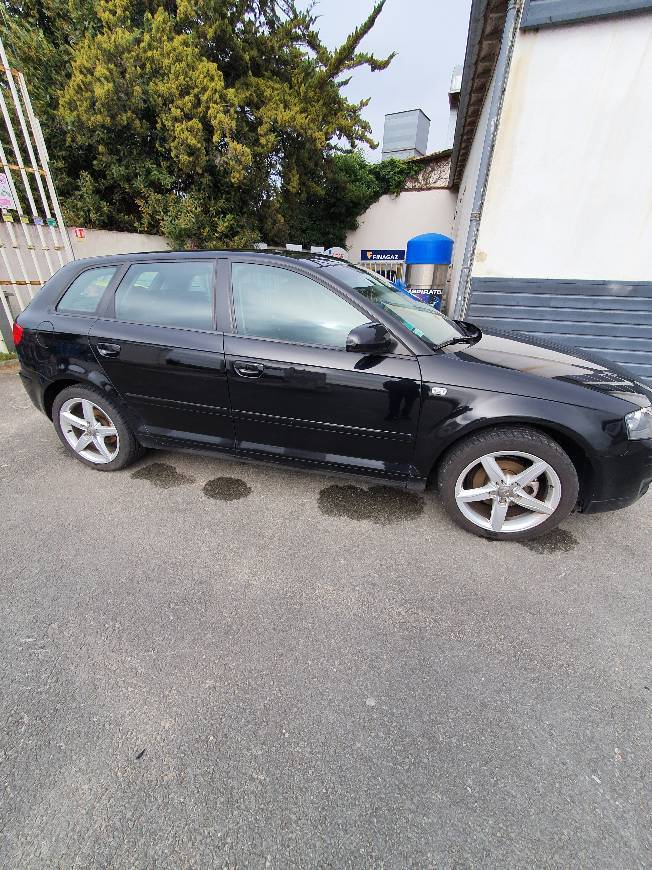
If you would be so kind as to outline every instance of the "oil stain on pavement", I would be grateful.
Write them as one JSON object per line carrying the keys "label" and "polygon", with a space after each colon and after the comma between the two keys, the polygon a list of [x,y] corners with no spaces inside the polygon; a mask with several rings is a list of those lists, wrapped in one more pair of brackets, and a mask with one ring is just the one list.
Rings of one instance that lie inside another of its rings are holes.
{"label": "oil stain on pavement", "polygon": [[203,490],[204,494],[209,498],[222,501],[232,501],[247,497],[253,491],[244,480],[233,477],[217,477],[210,480],[204,485]]}
{"label": "oil stain on pavement", "polygon": [[320,511],[326,515],[341,517],[361,521],[366,520],[381,525],[387,525],[409,519],[421,514],[424,509],[424,500],[422,496],[415,493],[384,485],[372,486],[366,489],[353,485],[331,485],[321,490],[318,503]]}
{"label": "oil stain on pavement", "polygon": [[557,528],[539,538],[528,541],[519,541],[521,545],[538,554],[544,555],[559,552],[571,552],[579,543],[573,534],[561,528]]}
{"label": "oil stain on pavement", "polygon": [[132,473],[131,477],[134,479],[145,480],[158,488],[167,489],[187,484],[194,484],[194,478],[188,475],[178,472],[174,466],[167,463],[159,462],[154,462]]}

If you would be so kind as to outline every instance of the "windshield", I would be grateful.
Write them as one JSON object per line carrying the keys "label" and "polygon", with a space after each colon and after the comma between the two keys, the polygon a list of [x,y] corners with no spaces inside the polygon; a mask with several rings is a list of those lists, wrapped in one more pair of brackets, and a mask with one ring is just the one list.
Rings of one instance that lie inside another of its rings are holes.
{"label": "windshield", "polygon": [[377,305],[417,336],[433,347],[437,347],[443,343],[464,335],[455,323],[431,306],[419,301],[381,276],[344,263],[323,262],[320,266],[324,269],[325,273],[342,283],[349,289],[357,292],[366,299]]}

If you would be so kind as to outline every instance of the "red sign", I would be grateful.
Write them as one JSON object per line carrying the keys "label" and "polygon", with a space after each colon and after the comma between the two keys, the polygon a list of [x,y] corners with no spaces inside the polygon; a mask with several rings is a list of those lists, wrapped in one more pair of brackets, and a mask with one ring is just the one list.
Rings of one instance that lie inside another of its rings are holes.
{"label": "red sign", "polygon": [[76,227],[78,228],[74,228],[74,233],[76,238],[79,239],[84,239],[85,237],[85,229],[80,227]]}

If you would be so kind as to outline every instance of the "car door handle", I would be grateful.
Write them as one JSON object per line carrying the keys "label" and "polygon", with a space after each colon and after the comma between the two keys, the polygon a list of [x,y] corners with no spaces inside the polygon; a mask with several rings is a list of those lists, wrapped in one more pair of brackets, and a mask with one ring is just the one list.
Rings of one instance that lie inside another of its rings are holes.
{"label": "car door handle", "polygon": [[97,343],[97,349],[99,354],[104,357],[115,357],[119,356],[121,348],[119,344],[109,343]]}
{"label": "car door handle", "polygon": [[240,376],[246,378],[259,378],[263,373],[264,367],[261,363],[243,362],[235,362],[233,365],[234,371]]}

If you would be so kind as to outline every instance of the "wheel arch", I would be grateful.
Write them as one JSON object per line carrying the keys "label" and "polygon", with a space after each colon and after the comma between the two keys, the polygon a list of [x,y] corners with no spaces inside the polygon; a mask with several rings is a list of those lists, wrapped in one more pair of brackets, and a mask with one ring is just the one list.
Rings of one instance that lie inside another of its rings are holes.
{"label": "wheel arch", "polygon": [[52,420],[52,411],[55,400],[58,394],[68,387],[77,384],[84,386],[88,383],[78,379],[66,377],[52,382],[45,388],[43,395],[43,402],[44,410],[49,419]]}
{"label": "wheel arch", "polygon": [[48,418],[52,421],[52,409],[57,396],[66,388],[76,384],[80,386],[94,390],[117,404],[121,411],[125,414],[124,402],[111,383],[104,377],[91,372],[91,377],[75,376],[67,371],[59,378],[49,383],[43,391],[43,408]]}
{"label": "wheel arch", "polygon": [[590,492],[595,469],[591,460],[589,447],[578,434],[564,428],[549,421],[534,420],[521,418],[492,419],[468,425],[456,433],[453,439],[444,445],[434,458],[428,476],[428,488],[436,487],[437,472],[439,467],[448,453],[467,437],[498,428],[525,427],[538,431],[554,440],[568,455],[577,473],[579,485],[580,503],[585,492]]}

